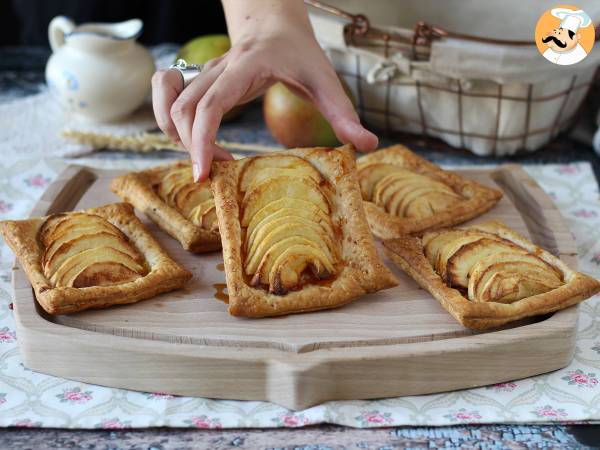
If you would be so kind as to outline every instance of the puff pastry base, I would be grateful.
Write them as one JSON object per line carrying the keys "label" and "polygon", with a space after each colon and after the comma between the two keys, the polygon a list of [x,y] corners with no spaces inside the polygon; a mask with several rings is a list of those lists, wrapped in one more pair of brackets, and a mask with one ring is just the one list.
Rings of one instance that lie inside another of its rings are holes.
{"label": "puff pastry base", "polygon": [[110,286],[96,286],[83,288],[63,287],[54,287],[44,275],[41,265],[43,249],[38,240],[38,231],[48,217],[38,217],[25,220],[0,222],[0,232],[19,260],[31,283],[39,303],[48,314],[65,314],[92,308],[101,308],[114,305],[131,303],[182,287],[193,275],[183,268],[167,255],[135,215],[132,205],[121,203],[116,203],[83,211],[101,216],[121,230],[144,256],[151,270],[148,274],[131,282]]}
{"label": "puff pastry base", "polygon": [[340,224],[341,232],[339,242],[341,250],[342,268],[331,281],[325,283],[309,284],[283,295],[275,295],[261,288],[254,288],[245,282],[242,258],[242,228],[240,224],[240,208],[238,194],[238,180],[244,166],[254,158],[214,163],[211,175],[213,191],[223,246],[223,255],[229,299],[229,313],[235,316],[256,317],[274,316],[339,307],[364,294],[395,286],[397,282],[395,277],[380,260],[364,214],[360,192],[356,177],[356,170],[352,146],[337,148],[309,148],[277,152],[276,155],[292,155],[300,157],[312,164],[334,188],[335,192],[332,207],[332,219]]}
{"label": "puff pastry base", "polygon": [[397,217],[388,213],[381,207],[370,201],[363,201],[369,225],[373,233],[381,239],[390,239],[409,234],[420,234],[429,230],[456,225],[481,215],[493,207],[502,198],[502,192],[473,181],[468,180],[455,173],[443,170],[438,166],[420,157],[402,145],[396,145],[373,152],[358,159],[358,168],[377,163],[386,163],[419,173],[430,176],[446,184],[466,199],[451,208],[421,219]]}
{"label": "puff pastry base", "polygon": [[461,292],[448,286],[436,272],[425,256],[420,238],[406,235],[396,239],[384,241],[385,250],[393,262],[417,282],[421,287],[431,293],[452,316],[465,327],[481,330],[493,328],[527,317],[554,312],[579,303],[600,291],[600,282],[584,274],[574,271],[553,255],[537,246],[499,221],[489,221],[463,229],[475,229],[494,233],[520,246],[551,264],[561,272],[565,284],[548,292],[521,299],[510,304],[489,302],[473,302],[464,297]]}
{"label": "puff pastry base", "polygon": [[143,212],[164,231],[180,242],[184,249],[196,253],[203,253],[221,249],[221,241],[218,231],[209,231],[194,224],[184,216],[175,208],[167,204],[155,191],[153,187],[159,183],[168,172],[178,168],[189,166],[189,161],[179,161],[179,162],[163,165],[143,171],[128,173],[117,178],[111,182],[110,189],[125,201],[132,204],[135,208]]}

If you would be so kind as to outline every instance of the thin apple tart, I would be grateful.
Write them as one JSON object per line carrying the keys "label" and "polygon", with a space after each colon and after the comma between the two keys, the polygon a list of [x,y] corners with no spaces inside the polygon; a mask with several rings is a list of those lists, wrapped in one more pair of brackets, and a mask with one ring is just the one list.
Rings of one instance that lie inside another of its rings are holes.
{"label": "thin apple tart", "polygon": [[444,229],[427,232],[420,238],[409,235],[383,242],[387,252],[393,261],[420,285],[431,293],[459,322],[468,327],[479,329],[491,328],[525,317],[553,312],[580,302],[600,291],[600,282],[583,274],[573,271],[559,259],[529,241],[498,221],[490,221],[464,228]]}
{"label": "thin apple tart", "polygon": [[337,149],[322,148],[298,149],[235,161],[214,163],[212,177],[218,218],[223,242],[224,261],[229,297],[230,314],[251,317],[270,316],[335,307],[346,303],[360,295],[394,285],[396,280],[379,259],[367,226],[355,177],[355,169],[350,146]]}
{"label": "thin apple tart", "polygon": [[199,183],[194,182],[189,161],[182,161],[176,163],[165,165],[139,172],[128,173],[117,178],[111,183],[111,190],[143,212],[162,229],[179,241],[186,250],[198,253],[212,251],[220,248],[220,239],[214,201],[210,187],[210,181]]}
{"label": "thin apple tart", "polygon": [[136,217],[130,204],[113,204],[90,210],[56,214],[50,216],[19,221],[0,221],[0,231],[21,262],[34,288],[39,303],[50,314],[60,314],[138,301],[181,287],[192,275],[168,257]]}
{"label": "thin apple tart", "polygon": [[434,164],[421,158],[403,146],[396,145],[359,158],[358,163],[358,176],[368,221],[374,234],[383,239],[390,239],[404,234],[421,233],[427,230],[446,226],[455,225],[482,214],[493,206],[503,196],[500,191],[466,179],[454,173],[443,170]]}

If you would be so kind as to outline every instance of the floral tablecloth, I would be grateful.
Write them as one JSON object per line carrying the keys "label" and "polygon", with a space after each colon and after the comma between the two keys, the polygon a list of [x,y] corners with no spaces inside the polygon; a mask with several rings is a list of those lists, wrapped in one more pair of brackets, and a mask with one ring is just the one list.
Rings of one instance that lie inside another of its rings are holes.
{"label": "floral tablecloth", "polygon": [[[207,428],[246,427],[295,427],[326,422],[358,427],[413,425],[448,425],[462,423],[600,422],[600,295],[582,304],[575,358],[569,367],[546,375],[474,389],[448,393],[367,401],[330,402],[295,413],[265,402],[229,401],[171,396],[159,393],[143,393],[103,387],[70,381],[33,372],[23,367],[20,360],[11,303],[10,269],[14,258],[3,242],[0,246],[0,426],[25,426],[79,428],[116,428],[165,426]],[[577,240],[580,270],[600,278],[600,197],[597,185],[588,162],[565,165],[527,166],[527,170],[553,198],[566,218]],[[0,219],[25,217],[41,193],[66,164],[63,160],[3,156],[0,165]],[[106,160],[87,158],[74,161],[98,166],[136,169],[155,164],[157,160]]]}

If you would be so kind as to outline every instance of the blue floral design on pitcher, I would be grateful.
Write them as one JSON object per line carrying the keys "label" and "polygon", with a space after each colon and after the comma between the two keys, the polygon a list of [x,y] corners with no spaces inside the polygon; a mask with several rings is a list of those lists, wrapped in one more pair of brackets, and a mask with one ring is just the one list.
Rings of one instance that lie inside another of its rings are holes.
{"label": "blue floral design on pitcher", "polygon": [[63,70],[62,74],[65,81],[65,84],[68,90],[73,91],[77,91],[79,87],[79,84],[77,79],[75,75],[71,72],[67,70]]}

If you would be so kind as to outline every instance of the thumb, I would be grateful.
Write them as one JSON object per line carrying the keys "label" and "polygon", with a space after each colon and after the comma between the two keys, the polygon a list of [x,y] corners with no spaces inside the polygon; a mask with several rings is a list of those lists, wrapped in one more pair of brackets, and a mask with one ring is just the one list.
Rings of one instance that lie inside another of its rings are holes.
{"label": "thumb", "polygon": [[378,142],[377,136],[362,126],[358,116],[350,100],[346,94],[337,76],[334,74],[330,77],[324,77],[317,80],[310,89],[316,106],[331,125],[338,139],[344,144],[351,143],[360,151],[371,151],[377,148]]}

